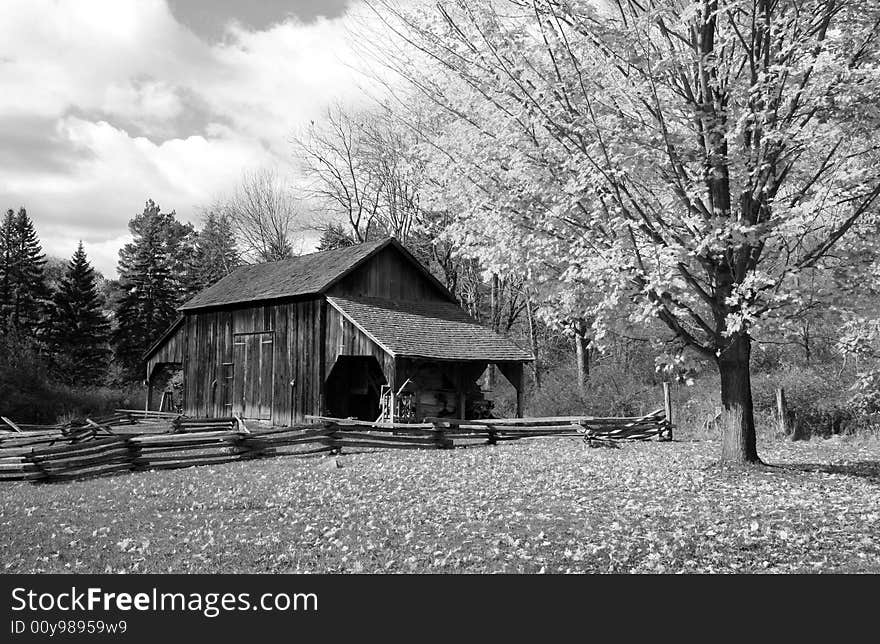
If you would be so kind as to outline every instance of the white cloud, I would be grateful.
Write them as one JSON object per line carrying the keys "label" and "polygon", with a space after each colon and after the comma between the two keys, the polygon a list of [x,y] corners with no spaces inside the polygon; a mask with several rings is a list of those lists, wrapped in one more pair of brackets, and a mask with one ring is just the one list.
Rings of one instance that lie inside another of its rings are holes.
{"label": "white cloud", "polygon": [[[120,239],[129,219],[142,209],[146,199],[151,198],[166,210],[176,209],[183,220],[197,221],[199,206],[209,203],[214,195],[224,192],[240,178],[241,166],[256,167],[272,162],[272,157],[264,149],[243,138],[231,135],[210,139],[200,136],[169,140],[157,144],[144,137],[135,137],[105,122],[94,123],[75,117],[64,117],[59,127],[66,140],[95,154],[78,162],[63,175],[29,173],[9,176],[0,191],[31,196],[24,202],[33,217],[46,249],[60,249],[82,239],[97,242]],[[115,258],[105,258],[95,265],[105,274],[112,275],[116,264]]]}
{"label": "white cloud", "polygon": [[28,163],[15,163],[15,153],[0,154],[0,207],[28,206],[48,252],[68,256],[82,238],[102,273],[113,275],[116,261],[115,252],[126,237],[127,222],[149,198],[189,220],[198,219],[197,209],[236,184],[244,170],[269,165],[292,173],[290,136],[336,100],[360,101],[359,76],[347,65],[355,61],[347,44],[347,17],[308,24],[286,22],[258,32],[232,25],[222,43],[206,43],[177,22],[163,0],[4,0],[4,18],[0,23],[0,72],[4,79],[4,92],[0,93],[0,120],[28,123],[28,128],[13,134],[0,129],[0,145],[28,151]]}
{"label": "white cloud", "polygon": [[234,27],[231,31],[232,41],[217,46],[214,51],[220,75],[207,78],[201,88],[214,109],[230,118],[244,131],[255,136],[271,135],[271,145],[286,144],[295,128],[321,115],[328,104],[341,97],[356,102],[361,96],[358,84],[364,80],[351,67],[356,63],[348,45],[345,19],[328,20],[320,18],[316,23],[305,25],[289,22],[261,32],[247,32]]}
{"label": "white cloud", "polygon": [[116,85],[123,86],[133,78],[162,77],[172,83],[187,76],[210,59],[209,47],[176,22],[162,0],[79,0],[75,2],[44,0],[4,0],[4,18],[0,23],[0,58],[7,91],[0,94],[0,113],[20,113],[60,116],[72,106],[85,110],[102,108],[107,88]]}
{"label": "white cloud", "polygon": [[173,119],[181,115],[184,109],[184,105],[172,86],[164,82],[150,81],[139,83],[129,80],[123,83],[109,85],[105,91],[101,106],[101,110],[107,113],[124,117],[140,125],[146,129],[153,123]]}

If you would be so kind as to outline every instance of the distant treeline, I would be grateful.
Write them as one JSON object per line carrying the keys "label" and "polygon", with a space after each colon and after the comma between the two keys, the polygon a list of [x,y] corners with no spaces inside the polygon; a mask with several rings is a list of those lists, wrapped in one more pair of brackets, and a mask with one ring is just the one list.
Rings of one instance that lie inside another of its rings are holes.
{"label": "distant treeline", "polygon": [[177,220],[175,212],[163,213],[154,201],[147,201],[144,210],[128,223],[133,240],[120,251],[117,280],[106,280],[93,269],[82,241],[62,269],[52,271],[33,223],[25,208],[7,211],[0,225],[0,365],[4,380],[15,381],[13,372],[25,365],[29,372],[40,371],[43,378],[70,386],[122,385],[143,380],[141,355],[175,318],[177,307],[194,293],[232,271],[240,261],[228,218],[208,212],[201,230]]}

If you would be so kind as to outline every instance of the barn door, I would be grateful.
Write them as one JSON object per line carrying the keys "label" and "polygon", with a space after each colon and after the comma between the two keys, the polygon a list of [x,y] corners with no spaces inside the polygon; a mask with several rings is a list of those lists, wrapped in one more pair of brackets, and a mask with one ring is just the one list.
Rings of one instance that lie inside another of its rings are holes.
{"label": "barn door", "polygon": [[221,373],[221,396],[222,414],[225,418],[233,415],[234,393],[234,363],[223,363]]}
{"label": "barn door", "polygon": [[233,341],[234,353],[233,388],[233,411],[245,419],[270,420],[273,400],[274,365],[273,332],[236,334]]}

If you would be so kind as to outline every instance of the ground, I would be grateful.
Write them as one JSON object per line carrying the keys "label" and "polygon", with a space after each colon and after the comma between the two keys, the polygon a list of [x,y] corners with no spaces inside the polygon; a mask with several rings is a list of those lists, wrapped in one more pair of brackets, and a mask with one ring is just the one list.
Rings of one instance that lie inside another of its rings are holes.
{"label": "ground", "polygon": [[718,443],[713,440],[629,443],[619,449],[589,448],[576,438],[534,439],[504,445],[445,451],[384,451],[328,457],[280,458],[171,471],[137,473],[64,484],[5,483],[0,506],[0,561],[4,572],[192,572],[209,573],[262,572],[880,572],[880,447],[876,439],[838,438],[795,443],[774,441],[758,446],[769,467],[723,470],[717,465]]}

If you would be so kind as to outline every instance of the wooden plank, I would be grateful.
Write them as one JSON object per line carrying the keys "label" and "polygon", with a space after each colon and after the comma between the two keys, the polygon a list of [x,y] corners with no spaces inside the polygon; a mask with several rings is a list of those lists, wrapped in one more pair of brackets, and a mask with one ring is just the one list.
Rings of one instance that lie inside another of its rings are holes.
{"label": "wooden plank", "polygon": [[144,456],[133,459],[134,463],[139,466],[147,464],[188,461],[189,462],[204,462],[206,463],[218,461],[238,460],[241,455],[232,454],[228,451],[218,452],[213,453],[199,454],[162,455],[158,456]]}
{"label": "wooden plank", "polygon": [[232,406],[233,414],[239,415],[243,413],[244,400],[245,394],[245,368],[247,353],[246,341],[242,338],[238,336],[234,336],[233,343],[233,362],[235,366],[233,385],[233,402]]}
{"label": "wooden plank", "polygon": [[343,426],[354,426],[375,428],[376,430],[385,429],[392,430],[423,429],[434,429],[435,425],[431,423],[378,423],[354,419],[328,417],[315,415],[306,415],[307,419]]}
{"label": "wooden plank", "polygon": [[331,446],[322,445],[311,449],[301,449],[285,451],[276,451],[275,456],[297,456],[314,454],[333,451],[333,450],[337,449]]}
{"label": "wooden plank", "polygon": [[15,463],[28,462],[24,455],[0,455],[0,463],[4,463],[11,464]]}
{"label": "wooden plank", "polygon": [[174,418],[180,415],[179,413],[173,412],[146,411],[142,409],[138,410],[121,409],[114,410],[117,414],[136,417],[149,418],[153,417],[158,418]]}
{"label": "wooden plank", "polygon": [[24,461],[19,463],[0,463],[0,472],[40,472],[39,468],[34,464],[29,462]]}
{"label": "wooden plank", "polygon": [[325,378],[327,358],[326,344],[327,326],[327,314],[328,306],[326,300],[322,298],[318,306],[318,322],[317,337],[318,365],[317,375],[318,387],[318,396],[315,407],[309,411],[317,413],[322,413],[325,405]]}
{"label": "wooden plank", "polygon": [[215,432],[209,432],[174,434],[164,434],[133,436],[127,439],[127,440],[136,445],[157,444],[157,443],[180,444],[229,440],[235,440],[247,435],[241,432],[235,431],[219,431]]}
{"label": "wooden plank", "polygon": [[336,439],[332,444],[337,447],[353,447],[372,448],[395,449],[436,449],[440,446],[436,443],[422,444],[392,444],[385,442],[346,439]]}
{"label": "wooden plank", "polygon": [[336,432],[336,436],[342,439],[361,439],[384,442],[423,444],[433,444],[444,438],[441,434],[437,437],[415,436],[384,435],[364,432],[344,431]]}
{"label": "wooden plank", "polygon": [[8,440],[13,440],[25,437],[57,435],[61,435],[62,430],[62,426],[50,426],[28,425],[19,423],[17,425],[21,431],[19,432],[4,428],[7,433],[0,436],[0,442],[4,442]]}
{"label": "wooden plank", "polygon": [[64,473],[81,469],[93,468],[102,465],[111,465],[125,462],[128,463],[133,460],[130,454],[126,451],[113,451],[115,452],[88,457],[61,460],[45,461],[46,460],[35,461],[41,470],[53,475],[57,473]]}
{"label": "wooden plank", "polygon": [[86,423],[97,430],[100,430],[110,435],[114,435],[114,433],[108,426],[100,424],[91,419],[86,418]]}
{"label": "wooden plank", "polygon": [[256,436],[261,436],[265,434],[282,433],[301,431],[321,430],[326,429],[327,425],[324,423],[301,423],[293,425],[265,428],[261,427],[254,430],[252,434]]}
{"label": "wooden plank", "polygon": [[117,446],[127,446],[126,440],[119,437],[107,437],[89,441],[84,443],[45,447],[35,450],[35,454],[42,457],[51,457],[55,455],[68,455],[90,453]]}
{"label": "wooden plank", "polygon": [[134,464],[137,468],[154,469],[162,469],[170,467],[189,467],[201,465],[215,465],[244,460],[241,455],[221,454],[223,455],[200,457],[181,458],[179,457],[160,457],[148,459],[135,459]]}
{"label": "wooden plank", "polygon": [[297,445],[314,444],[324,444],[328,440],[327,436],[333,437],[329,434],[324,436],[315,436],[283,438],[274,438],[268,443],[267,447],[273,448]]}
{"label": "wooden plank", "polygon": [[0,449],[0,453],[7,454],[11,454],[10,450],[17,450],[23,448],[28,448],[33,449],[42,445],[49,446],[59,443],[66,445],[71,444],[71,439],[60,436],[58,437],[53,437],[37,438],[25,441],[18,441],[14,443],[5,443]]}
{"label": "wooden plank", "polygon": [[77,480],[88,478],[93,478],[99,476],[104,476],[117,472],[130,471],[133,466],[129,463],[122,463],[120,464],[108,465],[96,469],[75,471],[70,473],[58,473],[52,474],[49,478],[49,482],[54,481]]}
{"label": "wooden plank", "polygon": [[275,364],[274,357],[274,333],[259,334],[259,402],[258,419],[267,421],[271,421],[274,398],[274,383],[275,373],[274,368]]}
{"label": "wooden plank", "polygon": [[237,418],[234,416],[225,416],[221,417],[198,418],[178,417],[174,423],[175,425],[194,426],[206,424],[225,423],[233,423],[237,422]]}
{"label": "wooden plank", "polygon": [[331,427],[323,427],[307,430],[282,430],[270,432],[256,432],[251,435],[256,438],[266,438],[270,440],[278,439],[297,438],[303,438],[311,436],[321,436],[336,432],[338,429]]}
{"label": "wooden plank", "polygon": [[182,452],[209,451],[217,451],[227,449],[237,445],[237,443],[230,442],[228,443],[213,443],[209,445],[200,444],[186,445],[156,445],[146,446],[138,450],[138,458],[149,459],[154,455]]}
{"label": "wooden plank", "polygon": [[13,473],[4,473],[0,472],[0,481],[38,481],[43,479],[47,476],[41,472]]}
{"label": "wooden plank", "polygon": [[290,393],[290,363],[288,359],[287,340],[287,317],[284,313],[286,305],[273,305],[270,310],[273,317],[274,340],[273,355],[275,373],[271,385],[273,393],[272,398],[271,420],[280,424],[284,422],[290,422],[290,408],[288,400]]}
{"label": "wooden plank", "polygon": [[21,432],[22,431],[13,421],[8,418],[4,416],[0,416],[0,419],[10,427],[11,427],[13,431],[17,432]]}
{"label": "wooden plank", "polygon": [[631,423],[656,421],[658,416],[663,418],[663,409],[644,416],[634,417],[600,417],[578,416],[528,418],[484,419],[460,419],[445,417],[427,417],[425,421],[432,424],[442,426],[469,425],[482,425],[487,426],[500,425],[530,427],[552,426],[562,424],[602,424],[619,425]]}

